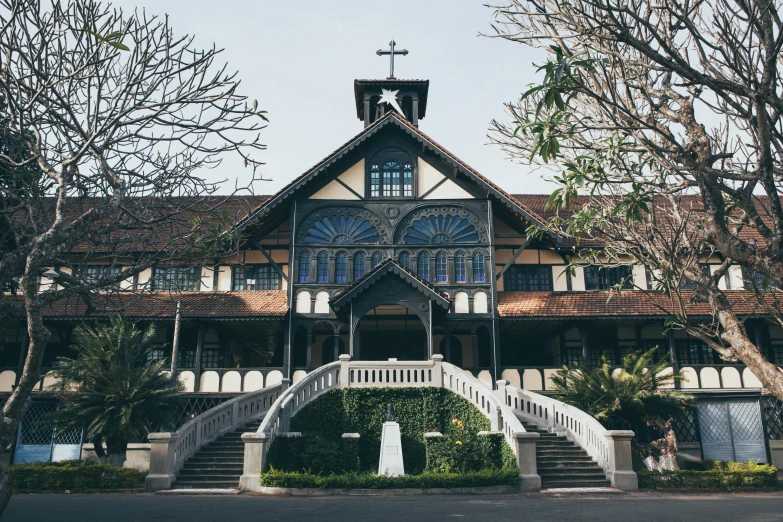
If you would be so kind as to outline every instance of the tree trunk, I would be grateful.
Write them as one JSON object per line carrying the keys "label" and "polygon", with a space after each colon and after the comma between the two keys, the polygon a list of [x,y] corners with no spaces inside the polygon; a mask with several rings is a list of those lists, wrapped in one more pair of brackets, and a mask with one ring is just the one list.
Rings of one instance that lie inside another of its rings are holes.
{"label": "tree trunk", "polygon": [[744,325],[733,312],[725,295],[717,289],[710,289],[709,300],[711,306],[717,315],[718,320],[723,328],[721,338],[730,344],[732,353],[748,367],[768,391],[783,402],[783,373],[773,364],[768,361],[757,347],[750,340]]}
{"label": "tree trunk", "polygon": [[0,469],[0,517],[1,517],[11,497],[12,491],[10,480],[9,476],[5,470]]}
{"label": "tree trunk", "polygon": [[115,467],[123,467],[125,461],[127,457],[127,447],[128,445],[127,440],[111,439],[106,439],[107,455],[105,463]]}

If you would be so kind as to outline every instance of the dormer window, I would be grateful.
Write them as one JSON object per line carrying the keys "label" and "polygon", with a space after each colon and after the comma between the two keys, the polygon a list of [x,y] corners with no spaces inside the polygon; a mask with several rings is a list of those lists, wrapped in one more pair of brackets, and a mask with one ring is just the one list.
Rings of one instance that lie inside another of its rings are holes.
{"label": "dormer window", "polygon": [[371,198],[391,198],[414,197],[413,182],[414,173],[413,163],[409,154],[399,149],[384,149],[375,154],[370,163],[368,181],[368,192]]}

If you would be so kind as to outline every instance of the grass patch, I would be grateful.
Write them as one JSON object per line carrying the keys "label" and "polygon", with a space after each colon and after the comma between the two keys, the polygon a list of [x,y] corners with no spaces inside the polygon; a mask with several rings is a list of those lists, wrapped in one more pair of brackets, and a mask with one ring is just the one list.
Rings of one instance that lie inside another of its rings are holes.
{"label": "grass patch", "polygon": [[261,485],[267,487],[327,489],[385,489],[414,488],[421,489],[482,487],[519,484],[519,470],[514,468],[503,468],[461,473],[425,472],[421,474],[392,477],[367,473],[357,473],[320,475],[303,472],[286,472],[273,469],[261,475]]}

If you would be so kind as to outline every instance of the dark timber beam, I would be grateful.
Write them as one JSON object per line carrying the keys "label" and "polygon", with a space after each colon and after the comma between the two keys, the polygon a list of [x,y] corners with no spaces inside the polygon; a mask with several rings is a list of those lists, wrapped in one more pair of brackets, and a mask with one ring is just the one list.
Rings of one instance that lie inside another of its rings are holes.
{"label": "dark timber beam", "polygon": [[288,276],[284,272],[280,266],[276,263],[264,248],[256,239],[252,238],[251,237],[250,241],[253,246],[259,250],[262,254],[270,263],[273,267],[281,276],[284,280],[288,282]]}
{"label": "dark timber beam", "polygon": [[510,266],[514,264],[519,255],[526,249],[533,239],[533,236],[527,238],[523,244],[519,248],[512,256],[509,260],[503,267],[500,272],[496,274],[496,280],[499,280],[501,276],[505,273]]}

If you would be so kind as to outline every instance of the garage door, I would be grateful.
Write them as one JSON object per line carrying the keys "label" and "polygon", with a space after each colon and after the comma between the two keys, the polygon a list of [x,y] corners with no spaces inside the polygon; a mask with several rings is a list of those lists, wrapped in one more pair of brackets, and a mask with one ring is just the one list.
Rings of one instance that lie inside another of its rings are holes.
{"label": "garage door", "polygon": [[761,413],[758,400],[748,399],[732,399],[730,400],[720,400],[700,401],[698,410],[701,436],[702,452],[705,459],[746,462],[752,460],[767,463],[766,447],[761,417]]}

